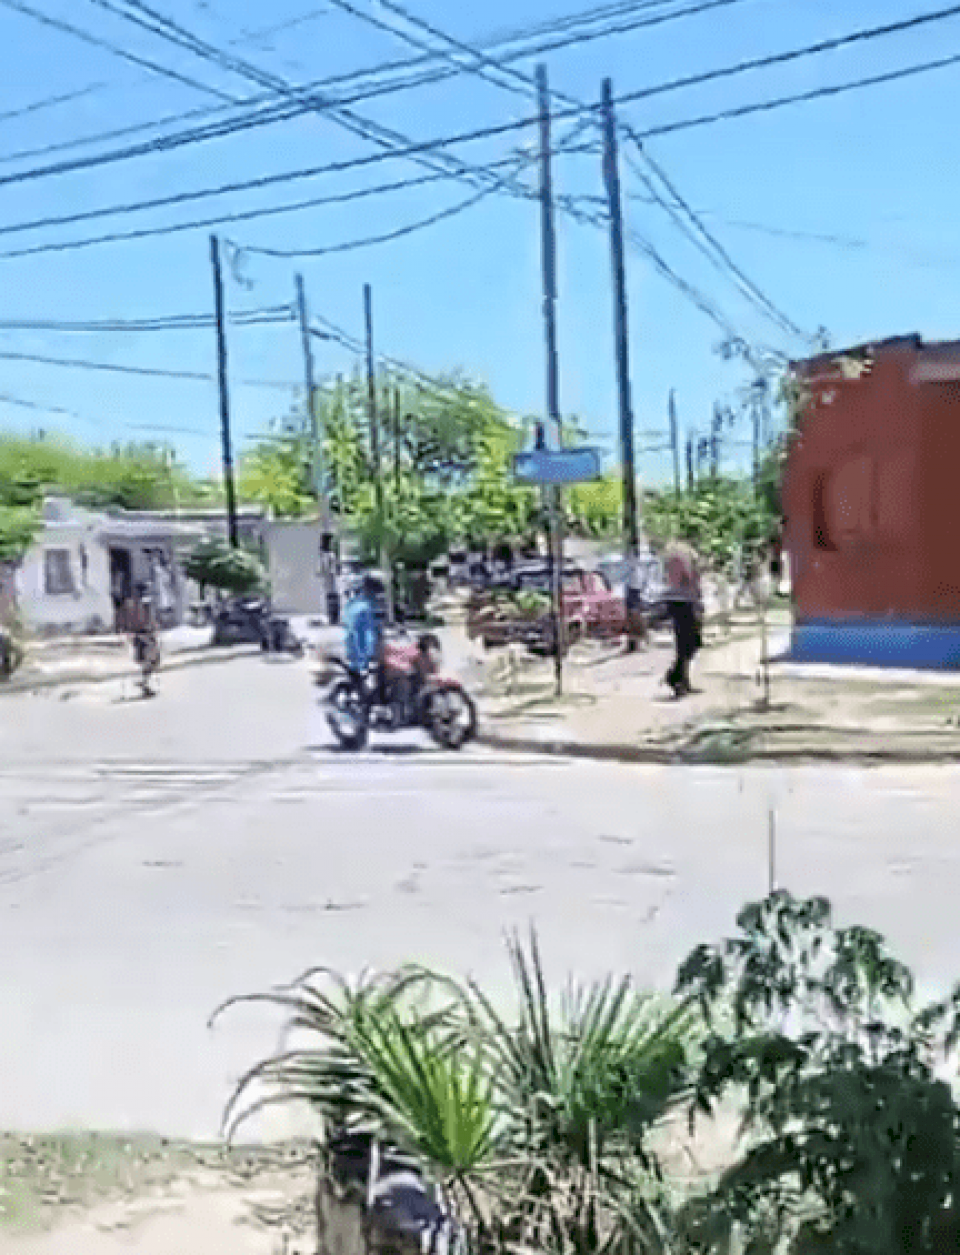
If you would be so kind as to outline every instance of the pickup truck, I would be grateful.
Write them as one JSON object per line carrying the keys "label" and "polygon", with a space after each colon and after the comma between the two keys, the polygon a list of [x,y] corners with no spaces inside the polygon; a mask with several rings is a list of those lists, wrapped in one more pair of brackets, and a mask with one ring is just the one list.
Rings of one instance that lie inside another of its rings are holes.
{"label": "pickup truck", "polygon": [[[545,563],[536,567],[518,569],[504,580],[471,596],[467,610],[466,630],[470,639],[481,639],[486,649],[517,641],[524,643],[535,652],[553,653],[553,621],[550,606],[550,571]],[[563,620],[567,644],[583,639],[613,639],[623,634],[626,624],[626,609],[623,597],[616,594],[604,576],[599,573],[572,566],[565,568],[563,584]]]}

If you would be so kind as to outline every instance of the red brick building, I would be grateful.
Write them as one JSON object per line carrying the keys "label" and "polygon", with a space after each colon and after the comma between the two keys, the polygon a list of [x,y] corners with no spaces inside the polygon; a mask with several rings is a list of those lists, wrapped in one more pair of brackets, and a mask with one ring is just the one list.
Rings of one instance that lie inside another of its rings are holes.
{"label": "red brick building", "polygon": [[960,670],[960,342],[926,344],[916,335],[821,355],[793,366],[804,397],[798,431],[787,460],[784,479],[785,543],[790,558],[795,614],[793,656],[807,660]]}

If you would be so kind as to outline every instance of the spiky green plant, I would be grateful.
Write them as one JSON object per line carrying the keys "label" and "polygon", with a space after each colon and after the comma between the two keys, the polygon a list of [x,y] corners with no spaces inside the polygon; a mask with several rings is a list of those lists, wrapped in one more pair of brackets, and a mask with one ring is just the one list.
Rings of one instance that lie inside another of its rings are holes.
{"label": "spiky green plant", "polygon": [[[558,1005],[551,1001],[535,931],[526,948],[515,935],[507,943],[518,1000],[514,1015],[501,1012],[476,982],[458,983],[427,969],[407,967],[351,983],[329,971],[314,970],[285,989],[251,998],[276,1004],[288,1014],[288,1030],[309,1032],[311,1044],[281,1052],[253,1067],[239,1082],[225,1114],[229,1130],[271,1102],[308,1101],[330,1131],[364,1131],[410,1155],[455,1199],[477,1250],[533,1248],[571,1255],[643,1255],[668,1249],[657,1217],[658,1171],[647,1141],[651,1131],[688,1092],[688,1057],[697,1022],[693,1009],[637,991],[629,980],[609,978],[586,985],[570,984]],[[261,1092],[245,1106],[240,1105],[255,1087]]]}

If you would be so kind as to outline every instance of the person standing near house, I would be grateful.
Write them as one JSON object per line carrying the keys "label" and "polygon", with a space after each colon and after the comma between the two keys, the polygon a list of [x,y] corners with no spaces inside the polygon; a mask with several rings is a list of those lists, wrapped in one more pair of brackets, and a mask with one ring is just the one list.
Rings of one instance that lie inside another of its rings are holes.
{"label": "person standing near house", "polygon": [[138,583],[134,595],[126,602],[124,618],[126,631],[130,634],[134,658],[141,672],[141,688],[144,696],[152,696],[154,691],[151,684],[152,677],[160,663],[160,654],[157,613],[147,583]]}
{"label": "person standing near house", "polygon": [[690,663],[702,644],[702,624],[703,606],[700,575],[697,557],[692,547],[685,543],[674,541],[665,548],[664,561],[667,587],[665,599],[673,627],[675,642],[675,661],[664,677],[676,697],[686,696],[692,692],[689,670]]}

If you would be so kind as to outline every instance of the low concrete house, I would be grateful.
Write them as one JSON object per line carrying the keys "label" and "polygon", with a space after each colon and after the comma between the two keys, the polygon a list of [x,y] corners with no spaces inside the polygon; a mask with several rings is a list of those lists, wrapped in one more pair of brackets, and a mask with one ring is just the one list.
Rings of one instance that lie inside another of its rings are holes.
{"label": "low concrete house", "polygon": [[171,628],[183,622],[185,605],[184,582],[178,563],[179,552],[198,538],[196,530],[184,525],[88,511],[63,498],[48,498],[43,505],[44,527],[15,572],[17,605],[27,626],[41,633],[110,631],[118,628],[118,610],[141,582],[152,590],[162,626]]}

